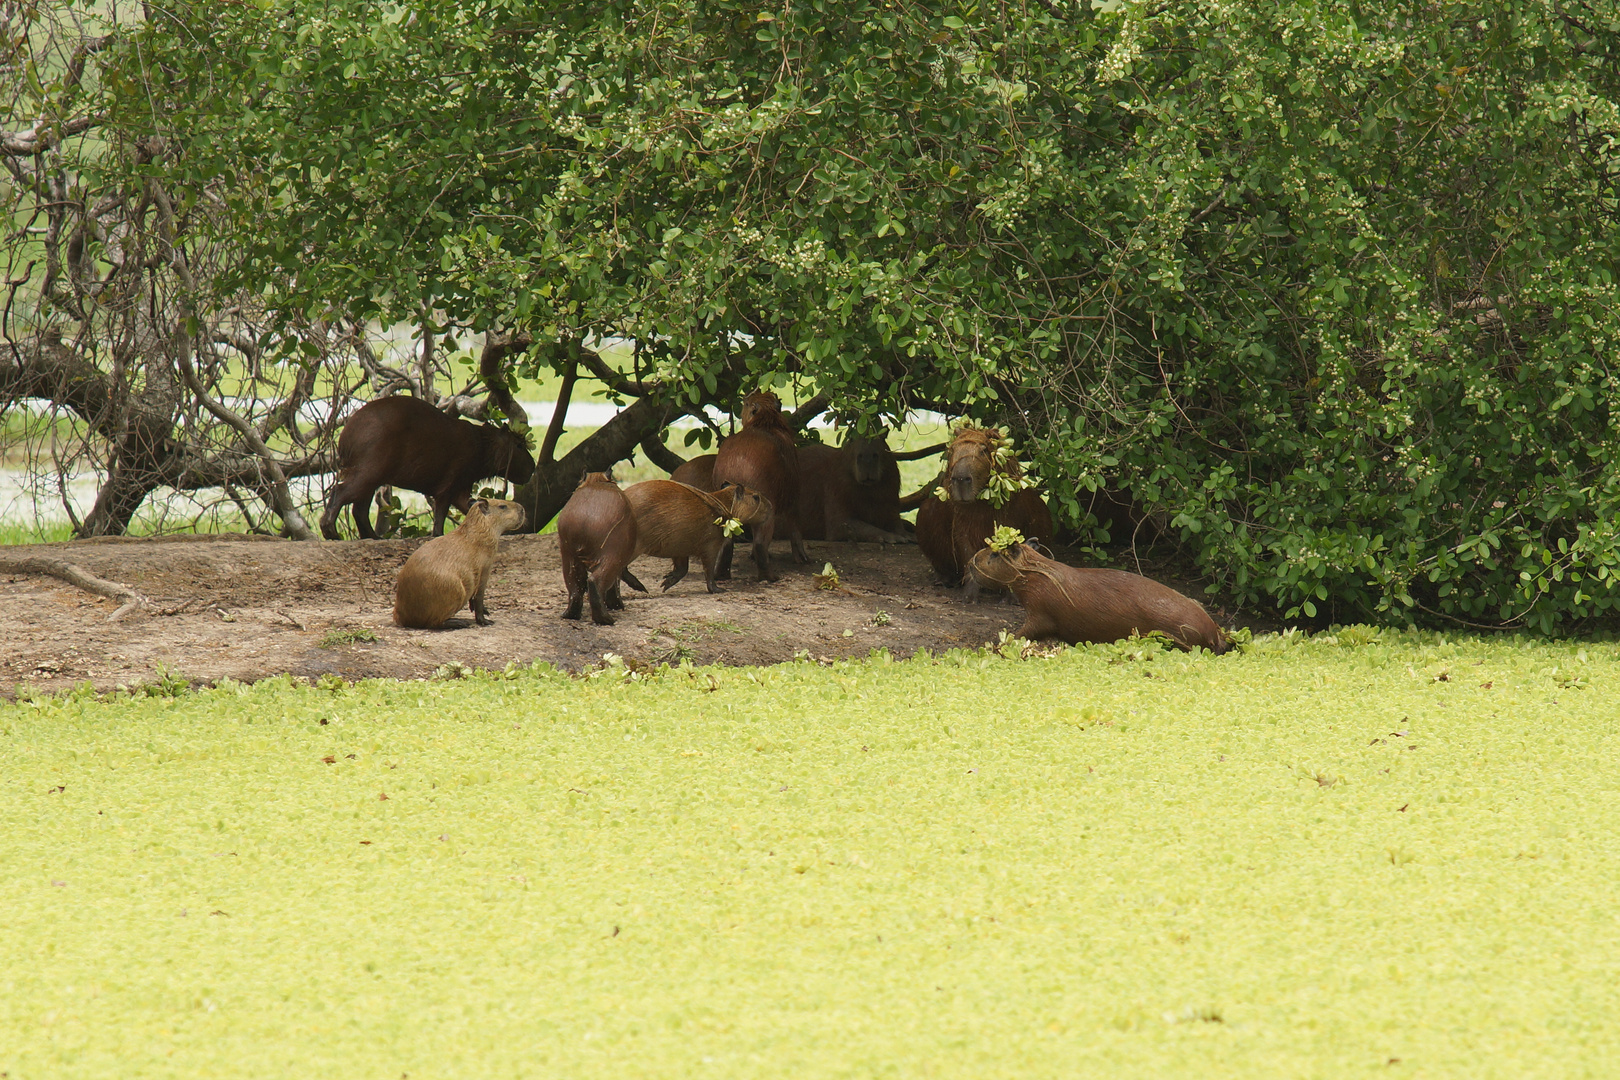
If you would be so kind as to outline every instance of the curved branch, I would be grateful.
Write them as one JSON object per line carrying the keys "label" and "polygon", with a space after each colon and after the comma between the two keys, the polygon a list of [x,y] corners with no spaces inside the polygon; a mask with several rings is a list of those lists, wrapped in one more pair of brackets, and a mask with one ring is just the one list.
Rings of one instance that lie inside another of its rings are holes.
{"label": "curved branch", "polygon": [[127,586],[101,578],[72,563],[45,556],[31,556],[16,558],[0,555],[0,573],[52,576],[90,593],[123,602],[109,617],[109,621],[118,621],[131,611],[150,607],[150,602],[143,596]]}

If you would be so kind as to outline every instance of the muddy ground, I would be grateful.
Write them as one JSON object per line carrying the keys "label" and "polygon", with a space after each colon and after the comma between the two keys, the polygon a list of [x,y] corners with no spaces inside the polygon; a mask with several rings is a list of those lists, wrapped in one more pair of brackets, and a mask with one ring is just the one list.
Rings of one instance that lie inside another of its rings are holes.
{"label": "muddy ground", "polygon": [[[760,584],[749,561],[738,559],[739,576],[718,596],[705,592],[700,567],[666,594],[657,590],[668,561],[644,559],[633,568],[653,593],[625,592],[628,607],[610,627],[560,619],[565,602],[554,535],[506,537],[487,598],[493,626],[475,627],[468,611],[440,631],[403,630],[390,622],[397,569],[422,540],[302,542],[247,536],[175,536],[152,539],[112,538],[0,549],[6,559],[45,555],[138,591],[151,604],[110,622],[119,602],[97,597],[53,577],[0,572],[0,693],[10,696],[23,686],[46,692],[89,682],[101,690],[154,682],[166,673],[196,682],[249,681],[284,673],[308,678],[426,678],[448,663],[492,669],[539,660],[573,670],[598,662],[609,652],[642,662],[766,664],[789,660],[803,649],[816,658],[860,657],[881,646],[896,656],[986,644],[1020,625],[1023,610],[1008,602],[964,603],[959,591],[941,587],[915,547],[809,542],[810,565],[792,564],[784,543],[775,545],[782,580]],[[839,572],[839,589],[818,589],[813,576],[830,560]],[[1198,583],[1149,569],[1150,573],[1201,599]],[[1076,565],[1087,565],[1076,553],[1061,549],[1055,554]]]}

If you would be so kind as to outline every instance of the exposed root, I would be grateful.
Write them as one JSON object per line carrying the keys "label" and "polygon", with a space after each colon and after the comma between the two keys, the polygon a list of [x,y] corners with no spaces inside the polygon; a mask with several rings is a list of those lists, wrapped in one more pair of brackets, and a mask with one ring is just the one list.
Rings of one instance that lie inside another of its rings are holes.
{"label": "exposed root", "polygon": [[151,601],[127,586],[101,578],[76,565],[54,558],[39,556],[12,558],[0,556],[0,573],[42,575],[54,577],[92,594],[123,602],[109,617],[109,621],[119,621],[132,610],[146,610],[151,608]]}

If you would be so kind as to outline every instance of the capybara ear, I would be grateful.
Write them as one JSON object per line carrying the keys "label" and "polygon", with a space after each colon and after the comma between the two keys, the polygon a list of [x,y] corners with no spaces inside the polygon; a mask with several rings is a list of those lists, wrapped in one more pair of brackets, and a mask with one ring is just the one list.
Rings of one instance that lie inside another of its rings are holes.
{"label": "capybara ear", "polygon": [[476,509],[487,514],[489,510],[489,503],[487,499],[479,499],[472,505],[472,509]]}

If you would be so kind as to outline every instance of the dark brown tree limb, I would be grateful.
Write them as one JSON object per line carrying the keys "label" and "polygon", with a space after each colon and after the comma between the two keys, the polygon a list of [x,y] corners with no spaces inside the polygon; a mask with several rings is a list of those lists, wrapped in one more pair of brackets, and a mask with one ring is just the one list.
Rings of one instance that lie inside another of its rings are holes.
{"label": "dark brown tree limb", "polygon": [[538,532],[561,510],[586,472],[610,471],[613,465],[630,457],[640,443],[662,431],[677,412],[675,406],[651,397],[643,397],[623,409],[605,425],[557,462],[537,468],[533,478],[515,495],[529,513],[528,529]]}
{"label": "dark brown tree limb", "polygon": [[660,431],[643,440],[640,445],[642,451],[653,464],[671,473],[684,464],[685,460],[668,449],[662,440]]}

